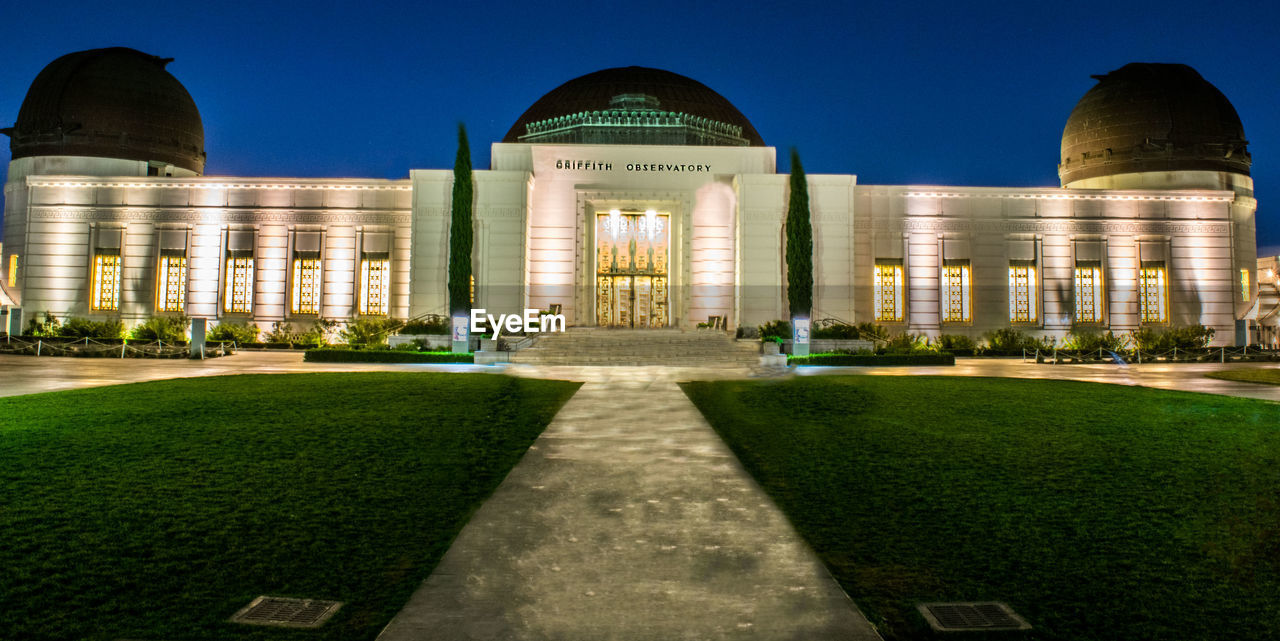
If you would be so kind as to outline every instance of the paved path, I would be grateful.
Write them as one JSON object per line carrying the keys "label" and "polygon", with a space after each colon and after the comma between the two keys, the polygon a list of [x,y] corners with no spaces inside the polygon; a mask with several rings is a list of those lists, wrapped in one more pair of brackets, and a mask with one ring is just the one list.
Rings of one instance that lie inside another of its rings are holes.
{"label": "paved path", "polygon": [[379,637],[379,641],[476,640],[565,640],[879,639],[811,551],[675,384],[671,367],[597,368],[493,495],[476,513],[431,575]]}
{"label": "paved path", "polygon": [[0,396],[8,396],[165,379],[222,375],[338,371],[475,371],[493,372],[495,368],[468,364],[388,364],[304,363],[302,352],[241,352],[231,356],[201,360],[175,359],[101,358],[0,355]]}
{"label": "paved path", "polygon": [[[540,366],[518,365],[502,367],[461,364],[396,364],[304,363],[300,352],[241,352],[233,356],[202,361],[174,360],[12,356],[0,354],[0,396],[6,396],[172,378],[256,373],[293,373],[331,371],[431,371],[505,373],[521,376],[586,381],[602,368],[574,366]],[[1054,379],[1110,383],[1212,393],[1280,401],[1280,386],[1207,379],[1204,373],[1226,369],[1280,368],[1280,363],[1177,364],[1109,365],[1047,365],[1021,362],[1017,359],[961,359],[951,367],[809,367],[790,370],[786,375],[808,376],[842,374],[975,376]],[[667,368],[674,380],[745,378],[753,374],[746,369]]]}
{"label": "paved path", "polygon": [[1204,375],[1209,372],[1239,369],[1279,369],[1280,363],[1155,363],[1120,366],[1113,364],[1090,364],[1052,365],[1023,362],[1017,359],[957,359],[955,366],[869,367],[814,367],[796,368],[796,374],[802,376],[845,374],[974,376],[1068,380],[1150,387],[1163,389],[1210,393],[1268,400],[1280,402],[1280,386],[1213,379]]}

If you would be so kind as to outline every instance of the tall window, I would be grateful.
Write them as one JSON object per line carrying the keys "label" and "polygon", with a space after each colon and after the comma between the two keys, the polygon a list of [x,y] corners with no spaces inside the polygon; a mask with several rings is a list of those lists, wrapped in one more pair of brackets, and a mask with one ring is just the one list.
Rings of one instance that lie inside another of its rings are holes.
{"label": "tall window", "polygon": [[389,314],[389,291],[390,279],[389,258],[386,254],[378,253],[365,253],[362,258],[361,265],[361,282],[359,314],[385,316]]}
{"label": "tall window", "polygon": [[1075,268],[1074,277],[1075,311],[1075,323],[1103,323],[1103,288],[1102,269],[1100,261],[1078,261]]}
{"label": "tall window", "polygon": [[1164,263],[1160,262],[1143,261],[1140,266],[1139,285],[1139,297],[1140,317],[1141,323],[1163,323],[1168,321],[1166,273]]}
{"label": "tall window", "polygon": [[157,309],[162,312],[181,312],[185,310],[187,261],[185,255],[174,252],[164,252],[160,259],[158,276]]}
{"label": "tall window", "polygon": [[17,273],[19,258],[19,254],[11,254],[9,260],[7,278],[9,287],[16,287],[17,279]]}
{"label": "tall window", "polygon": [[1009,317],[1011,322],[1020,323],[1032,323],[1037,321],[1038,302],[1036,269],[1034,261],[1011,261],[1009,268]]}
{"label": "tall window", "polygon": [[874,312],[876,321],[883,322],[899,322],[903,320],[903,298],[902,294],[903,280],[903,266],[901,261],[878,261],[875,266],[874,281]]}
{"label": "tall window", "polygon": [[246,256],[234,255],[228,257],[226,263],[226,279],[224,297],[224,311],[231,313],[250,313],[252,309],[253,297],[254,267],[254,261],[251,255]]}
{"label": "tall window", "polygon": [[968,260],[952,260],[944,261],[942,290],[943,322],[967,322],[971,320],[971,281],[970,264]]}
{"label": "tall window", "polygon": [[318,314],[320,309],[321,263],[318,252],[297,252],[293,261],[292,292],[292,302],[291,311],[295,314]]}
{"label": "tall window", "polygon": [[1242,296],[1242,301],[1247,302],[1250,300],[1250,274],[1248,269],[1240,269],[1240,277]]}
{"label": "tall window", "polygon": [[252,312],[255,279],[254,270],[255,266],[254,257],[255,238],[253,231],[243,231],[229,230],[226,237],[227,241],[225,270],[224,274],[223,311],[229,313],[238,313],[247,314]]}
{"label": "tall window", "polygon": [[105,311],[118,310],[120,299],[121,269],[121,258],[118,251],[109,254],[100,249],[94,256],[92,305],[92,309]]}

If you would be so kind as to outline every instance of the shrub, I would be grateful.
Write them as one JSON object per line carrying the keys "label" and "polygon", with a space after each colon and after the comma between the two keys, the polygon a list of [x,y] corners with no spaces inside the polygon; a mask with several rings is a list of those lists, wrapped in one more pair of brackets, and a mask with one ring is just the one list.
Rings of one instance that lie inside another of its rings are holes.
{"label": "shrub", "polygon": [[93,321],[85,318],[71,317],[57,329],[57,336],[63,337],[78,338],[118,339],[124,336],[123,323],[119,320]]}
{"label": "shrub", "polygon": [[1175,349],[1201,349],[1207,346],[1216,333],[1214,329],[1197,324],[1190,326],[1180,327],[1162,331],[1156,328],[1144,327],[1132,333],[1130,337],[1136,348],[1147,352],[1163,352]]}
{"label": "shrub", "polygon": [[877,350],[877,354],[915,354],[938,353],[937,349],[929,344],[928,338],[921,334],[913,334],[903,333],[888,339],[886,343]]}
{"label": "shrub", "polygon": [[970,337],[963,335],[959,335],[941,334],[935,344],[937,347],[943,350],[954,351],[965,351],[972,352],[976,346],[975,342]]}
{"label": "shrub", "polygon": [[432,352],[418,352],[395,350],[365,350],[331,349],[313,349],[305,352],[304,358],[305,362],[370,362],[393,363],[471,363],[475,361],[472,353]]}
{"label": "shrub", "polygon": [[1109,331],[1102,333],[1094,331],[1074,330],[1065,338],[1064,347],[1069,350],[1083,351],[1085,352],[1101,350],[1110,351],[1120,351],[1125,349],[1129,341],[1127,336],[1115,336],[1113,332]]}
{"label": "shrub", "polygon": [[759,329],[755,327],[740,326],[737,330],[736,338],[743,339],[753,339],[760,338]]}
{"label": "shrub", "polygon": [[219,342],[233,342],[239,344],[256,342],[260,331],[256,325],[249,323],[222,322],[210,329],[206,336],[206,341]]}
{"label": "shrub", "polygon": [[150,318],[145,322],[133,328],[130,334],[131,339],[138,340],[171,342],[182,342],[187,340],[186,332],[190,319],[185,316],[160,316]]}
{"label": "shrub", "polygon": [[860,339],[860,333],[857,326],[848,324],[834,319],[824,319],[814,322],[811,338],[822,339]]}
{"label": "shrub", "polygon": [[875,323],[865,322],[857,325],[859,338],[863,340],[882,341],[887,341],[889,338],[889,331],[883,326]]}
{"label": "shrub", "polygon": [[386,344],[388,335],[392,333],[399,326],[400,322],[389,318],[360,318],[349,322],[339,333],[343,341],[352,346],[372,347]]}
{"label": "shrub", "polygon": [[1023,350],[1030,351],[1052,351],[1056,345],[1056,341],[1050,337],[1038,338],[1031,336],[1016,328],[1010,327],[991,331],[984,334],[983,338],[986,342],[985,352],[996,354],[1020,354]]}
{"label": "shrub", "polygon": [[60,324],[56,317],[46,311],[42,318],[33,317],[29,320],[24,334],[28,336],[39,337],[54,337],[59,335],[58,332]]}
{"label": "shrub", "polygon": [[790,322],[786,320],[776,320],[764,324],[758,327],[758,333],[761,340],[766,341],[770,340],[777,341],[784,341],[791,340],[792,336],[792,330]]}
{"label": "shrub", "polygon": [[328,344],[327,333],[336,323],[332,321],[315,320],[308,329],[297,328],[291,322],[274,323],[271,330],[264,335],[265,342],[274,343],[282,343],[318,346]]}
{"label": "shrub", "polygon": [[823,319],[815,323],[812,337],[822,339],[845,339],[879,341],[885,341],[889,339],[889,334],[887,329],[881,325],[869,322],[852,325],[833,319]]}
{"label": "shrub", "polygon": [[452,330],[451,318],[443,315],[431,314],[421,318],[408,321],[395,333],[405,335],[451,334]]}

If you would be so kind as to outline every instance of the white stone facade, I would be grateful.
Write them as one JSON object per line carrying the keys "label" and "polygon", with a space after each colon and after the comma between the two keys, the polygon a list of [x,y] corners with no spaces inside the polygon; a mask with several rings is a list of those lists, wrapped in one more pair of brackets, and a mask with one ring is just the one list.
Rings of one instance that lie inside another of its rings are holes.
{"label": "white stone facade", "polygon": [[[184,315],[213,320],[252,321],[265,330],[277,321],[346,320],[360,316],[360,257],[375,253],[390,260],[388,316],[402,319],[446,312],[451,170],[412,170],[407,180],[252,178],[141,175],[118,160],[40,158],[13,161],[5,187],[4,238],[0,283],[26,319],[49,312],[56,316],[117,317],[132,325],[158,314],[158,267],[165,232],[182,232],[186,263]],[[895,332],[980,335],[1015,324],[1030,333],[1060,338],[1077,326],[1074,274],[1080,264],[1097,265],[1102,279],[1098,320],[1088,327],[1123,333],[1140,327],[1138,273],[1143,264],[1163,266],[1166,325],[1203,324],[1216,329],[1215,345],[1244,342],[1242,326],[1257,298],[1253,192],[1226,181],[1223,189],[1033,189],[859,185],[854,175],[810,175],[809,180],[814,243],[814,318],[874,323],[876,263],[902,266],[901,321],[880,321]],[[615,210],[667,220],[663,324],[689,328],[718,315],[730,329],[787,317],[783,226],[788,200],[788,176],[776,173],[775,148],[511,144],[492,146],[492,169],[475,171],[475,305],[500,314],[559,305],[573,326],[598,324],[597,220]],[[316,242],[323,271],[317,313],[293,314],[291,257],[300,255],[300,233],[309,251]],[[118,310],[92,310],[95,248],[119,229],[120,287]],[[237,250],[254,256],[251,312],[227,312],[226,258]],[[1010,262],[1034,265],[1035,321],[1014,324],[1010,318]],[[944,265],[966,265],[966,321],[947,322],[943,314]]]}

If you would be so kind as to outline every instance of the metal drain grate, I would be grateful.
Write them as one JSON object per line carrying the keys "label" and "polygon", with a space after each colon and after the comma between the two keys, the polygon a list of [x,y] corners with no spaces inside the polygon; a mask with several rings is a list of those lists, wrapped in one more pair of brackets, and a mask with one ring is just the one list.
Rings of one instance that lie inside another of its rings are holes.
{"label": "metal drain grate", "polygon": [[930,603],[917,605],[918,609],[932,628],[936,631],[944,632],[957,631],[1007,631],[1026,630],[1032,627],[1006,605],[998,602],[962,602],[960,603]]}
{"label": "metal drain grate", "polygon": [[322,625],[341,607],[342,603],[334,601],[263,596],[259,596],[231,617],[232,622],[257,625],[300,628],[316,628]]}

